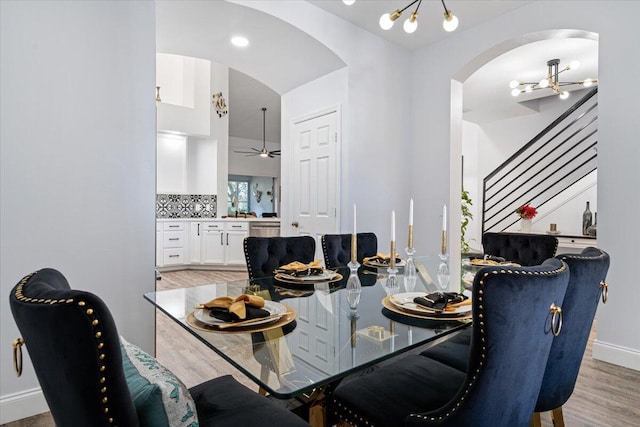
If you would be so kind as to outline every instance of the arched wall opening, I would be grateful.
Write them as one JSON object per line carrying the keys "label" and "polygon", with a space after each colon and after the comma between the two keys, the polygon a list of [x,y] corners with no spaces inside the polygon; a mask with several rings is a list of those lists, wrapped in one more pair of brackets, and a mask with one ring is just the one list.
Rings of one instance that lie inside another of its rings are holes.
{"label": "arched wall opening", "polygon": [[[465,233],[465,240],[473,251],[481,251],[482,209],[482,180],[494,169],[583,96],[587,89],[577,90],[565,101],[551,95],[551,91],[537,91],[526,100],[512,97],[508,85],[510,80],[526,74],[532,75],[537,80],[546,75],[546,61],[552,58],[560,58],[563,65],[578,58],[582,64],[579,68],[561,76],[561,80],[581,80],[574,76],[598,77],[598,34],[591,31],[560,29],[525,34],[499,43],[476,56],[453,75],[452,84],[461,84],[461,90],[452,94],[452,105],[460,105],[464,109],[459,122],[452,114],[452,129],[459,129],[460,141],[460,157],[452,155],[452,167],[457,164],[462,170],[454,171],[454,175],[461,176],[461,187],[468,192],[473,202],[471,209],[473,216]],[[580,235],[580,226],[577,215],[573,218],[570,212],[584,206],[582,199],[590,199],[593,204],[596,200],[596,185],[567,203],[566,207],[553,213],[543,212],[534,231],[543,232],[547,222],[560,222],[562,231]],[[463,99],[453,99],[457,95]]]}

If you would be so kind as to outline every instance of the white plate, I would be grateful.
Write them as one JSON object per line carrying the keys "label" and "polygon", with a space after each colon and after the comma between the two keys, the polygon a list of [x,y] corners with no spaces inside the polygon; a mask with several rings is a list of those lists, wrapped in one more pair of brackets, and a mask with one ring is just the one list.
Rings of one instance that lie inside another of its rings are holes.
{"label": "white plate", "polygon": [[337,272],[330,270],[324,270],[321,274],[305,276],[295,276],[284,273],[276,273],[276,279],[279,276],[286,279],[286,280],[300,282],[308,281],[312,282],[325,281],[335,278],[338,274]]}
{"label": "white plate", "polygon": [[[221,324],[228,323],[209,315],[209,309],[205,308],[203,309],[196,309],[194,312],[194,317],[199,321],[206,324],[215,326]],[[265,305],[263,309],[269,312],[269,315],[284,315],[287,311],[286,307],[280,303],[268,300],[265,300]],[[255,319],[255,322],[245,325],[248,327],[254,327],[254,326],[266,323],[274,322],[280,319],[280,317],[274,317],[262,320]],[[241,327],[244,325],[240,325],[237,327]]]}
{"label": "white plate", "polygon": [[406,293],[401,293],[391,296],[389,300],[392,304],[399,308],[415,313],[432,315],[435,313],[441,314],[447,316],[457,316],[469,313],[472,309],[472,305],[465,305],[458,307],[453,311],[439,311],[417,304],[413,302],[414,298],[428,295],[424,292],[410,292]]}
{"label": "white plate", "polygon": [[[362,263],[364,264],[364,265],[369,267],[378,268],[386,268],[390,267],[390,264],[380,263],[382,262],[371,261],[367,261]],[[402,267],[405,265],[405,261],[401,260],[394,265],[397,267]]]}

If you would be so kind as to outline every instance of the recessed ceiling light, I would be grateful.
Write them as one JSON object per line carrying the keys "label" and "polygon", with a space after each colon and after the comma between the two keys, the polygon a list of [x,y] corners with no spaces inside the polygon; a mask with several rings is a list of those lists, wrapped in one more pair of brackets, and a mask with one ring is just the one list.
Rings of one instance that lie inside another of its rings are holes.
{"label": "recessed ceiling light", "polygon": [[248,39],[242,36],[235,36],[231,38],[231,43],[236,46],[240,47],[244,47],[248,46],[249,42]]}

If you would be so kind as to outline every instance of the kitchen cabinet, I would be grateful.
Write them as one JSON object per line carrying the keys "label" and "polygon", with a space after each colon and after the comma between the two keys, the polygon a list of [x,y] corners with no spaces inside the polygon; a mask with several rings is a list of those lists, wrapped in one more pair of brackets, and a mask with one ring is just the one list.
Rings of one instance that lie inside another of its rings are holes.
{"label": "kitchen cabinet", "polygon": [[182,221],[178,221],[174,222],[164,222],[162,228],[162,266],[180,265],[185,263],[185,253],[187,237],[185,223]]}
{"label": "kitchen cabinet", "polygon": [[245,264],[244,248],[243,247],[244,238],[248,237],[249,233],[249,226],[248,222],[226,222],[225,227],[226,237],[225,242],[226,246],[225,257],[225,264],[238,264],[242,265]]}
{"label": "kitchen cabinet", "polygon": [[190,264],[197,264],[243,265],[245,263],[243,247],[244,238],[248,236],[249,232],[248,222],[200,221],[191,223],[190,242]]}

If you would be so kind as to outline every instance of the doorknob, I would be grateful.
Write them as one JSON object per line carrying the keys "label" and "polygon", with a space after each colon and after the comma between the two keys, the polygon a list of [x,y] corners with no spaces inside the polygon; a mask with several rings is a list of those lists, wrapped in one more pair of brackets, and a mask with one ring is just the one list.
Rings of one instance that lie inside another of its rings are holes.
{"label": "doorknob", "polygon": [[295,221],[291,223],[292,226],[296,228],[300,225],[299,224],[297,221]]}

